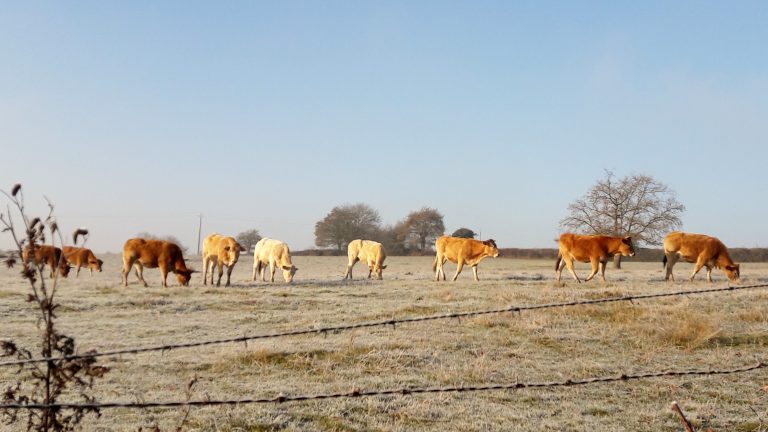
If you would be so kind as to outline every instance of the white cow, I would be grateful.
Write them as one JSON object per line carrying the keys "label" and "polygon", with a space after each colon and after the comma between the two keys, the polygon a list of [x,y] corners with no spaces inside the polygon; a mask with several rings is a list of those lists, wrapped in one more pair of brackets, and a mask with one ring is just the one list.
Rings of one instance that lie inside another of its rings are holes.
{"label": "white cow", "polygon": [[274,276],[277,265],[283,270],[283,275],[284,279],[287,283],[291,283],[295,274],[298,269],[292,263],[289,249],[287,244],[278,240],[263,238],[256,245],[254,251],[253,275],[252,280],[255,281],[257,272],[261,275],[262,281],[266,281],[265,274],[267,264],[269,265],[271,274],[270,282],[274,282]]}
{"label": "white cow", "polygon": [[382,270],[386,268],[386,265],[383,265],[386,255],[383,245],[381,243],[369,240],[355,239],[348,244],[348,264],[344,279],[352,279],[352,269],[357,261],[364,261],[368,265],[369,271],[368,279],[370,279],[372,274],[380,281],[382,278]]}

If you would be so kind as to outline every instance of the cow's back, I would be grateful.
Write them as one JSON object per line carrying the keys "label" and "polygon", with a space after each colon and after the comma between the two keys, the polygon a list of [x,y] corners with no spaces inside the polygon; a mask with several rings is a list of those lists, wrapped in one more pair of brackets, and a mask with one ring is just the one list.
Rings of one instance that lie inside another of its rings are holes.
{"label": "cow's back", "polygon": [[717,238],[702,234],[688,233],[674,231],[670,233],[664,238],[663,243],[664,250],[668,252],[675,252],[687,260],[695,259],[699,256],[703,254],[706,259],[715,258],[721,255],[728,255],[727,249],[723,243]]}
{"label": "cow's back", "polygon": [[287,244],[281,241],[268,238],[262,238],[257,244],[254,251],[254,255],[263,262],[269,262],[271,258],[280,264],[286,256],[289,264],[290,264],[290,256]]}

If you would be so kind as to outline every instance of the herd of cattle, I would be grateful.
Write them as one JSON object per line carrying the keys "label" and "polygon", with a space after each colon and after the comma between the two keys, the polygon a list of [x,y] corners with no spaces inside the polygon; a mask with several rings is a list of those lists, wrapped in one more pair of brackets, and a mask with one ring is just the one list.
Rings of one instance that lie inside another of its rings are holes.
{"label": "herd of cattle", "polygon": [[[724,244],[718,239],[707,235],[678,232],[670,232],[663,241],[665,280],[675,280],[671,269],[679,259],[695,264],[690,280],[703,268],[707,267],[707,280],[712,283],[711,268],[719,268],[732,282],[740,278],[739,265],[732,261]],[[557,281],[560,282],[563,268],[567,267],[577,282],[581,282],[573,267],[574,261],[591,263],[591,272],[585,281],[590,281],[599,271],[604,282],[606,263],[616,255],[631,256],[635,254],[631,237],[618,237],[564,233],[558,239],[558,254],[555,266]],[[172,271],[181,285],[188,286],[194,271],[187,267],[180,247],[172,242],[153,239],[134,238],[126,241],[123,250],[122,283],[127,286],[130,269],[135,268],[135,273],[144,286],[148,286],[143,277],[143,268],[159,268],[163,287],[167,286],[167,274]],[[494,240],[481,240],[442,236],[435,241],[436,254],[433,266],[436,281],[445,280],[444,263],[449,260],[458,265],[452,280],[456,280],[465,265],[472,266],[474,280],[478,282],[477,266],[486,257],[499,257],[499,250]],[[50,266],[50,275],[59,274],[66,278],[72,265],[78,276],[81,268],[86,267],[92,275],[93,270],[102,271],[103,260],[96,258],[91,249],[43,245],[23,250],[23,262]],[[219,286],[226,266],[227,278],[225,286],[229,286],[232,271],[244,249],[233,237],[211,234],[204,239],[202,252],[203,284],[207,285],[209,270],[211,286],[214,279],[214,270],[218,271],[217,287]],[[274,282],[275,271],[279,266],[286,282],[291,283],[297,270],[291,260],[290,250],[284,242],[263,237],[255,246],[252,281],[256,280],[257,272],[265,282],[268,265],[270,273],[270,282]],[[359,260],[365,262],[369,270],[368,278],[382,279],[386,254],[382,243],[370,240],[357,239],[348,244],[348,263],[344,279],[352,279],[352,269]]]}

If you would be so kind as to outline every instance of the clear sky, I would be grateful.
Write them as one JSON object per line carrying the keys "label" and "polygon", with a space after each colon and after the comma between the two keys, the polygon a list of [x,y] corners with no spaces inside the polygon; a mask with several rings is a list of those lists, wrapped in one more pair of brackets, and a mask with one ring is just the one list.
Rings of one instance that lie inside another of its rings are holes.
{"label": "clear sky", "polygon": [[[203,213],[203,231],[233,235],[252,227],[299,250],[314,245],[313,225],[337,205],[365,202],[380,212],[384,223],[393,223],[426,205],[444,213],[447,232],[466,226],[506,247],[552,247],[568,203],[584,194],[609,169],[618,176],[646,173],[672,188],[685,206],[683,229],[716,235],[729,246],[768,247],[768,25],[768,3],[761,1],[604,1],[261,1],[123,1],[2,1],[0,9],[0,188],[8,191],[15,182],[23,183],[30,210],[43,210],[43,194],[55,203],[57,217],[67,233],[82,225],[91,229],[89,246],[96,251],[119,251],[124,241],[142,231],[177,237],[192,250],[196,249],[198,214]],[[4,235],[0,247],[10,246]]]}

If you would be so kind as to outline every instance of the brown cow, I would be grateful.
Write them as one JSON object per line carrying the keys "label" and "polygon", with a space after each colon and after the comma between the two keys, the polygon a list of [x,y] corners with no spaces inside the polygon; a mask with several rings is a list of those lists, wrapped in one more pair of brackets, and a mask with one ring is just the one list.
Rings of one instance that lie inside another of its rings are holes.
{"label": "brown cow", "polygon": [[369,240],[355,239],[348,244],[348,264],[344,279],[352,279],[352,269],[357,261],[365,261],[369,268],[368,280],[373,273],[378,280],[382,280],[382,272],[387,266],[383,265],[386,255],[383,245],[381,243]]}
{"label": "brown cow", "polygon": [[26,263],[32,263],[41,266],[41,271],[43,270],[46,264],[51,268],[50,277],[53,278],[55,274],[54,269],[59,269],[56,273],[60,274],[65,278],[69,275],[70,267],[62,256],[62,252],[60,248],[49,245],[37,245],[34,250],[34,256],[30,256],[30,250],[28,246],[22,251],[22,260]]}
{"label": "brown cow", "polygon": [[122,273],[124,286],[128,285],[128,274],[133,266],[140,281],[147,287],[148,285],[143,277],[143,268],[160,268],[163,287],[167,287],[166,279],[169,272],[174,272],[180,285],[188,286],[193,270],[187,268],[181,250],[178,245],[167,241],[151,239],[134,238],[126,241],[123,250],[123,268]]}
{"label": "brown cow", "polygon": [[442,236],[436,239],[435,247],[436,253],[433,269],[436,273],[435,280],[439,282],[441,274],[443,280],[446,280],[443,268],[443,264],[448,260],[457,264],[457,270],[452,280],[455,281],[462,270],[464,264],[471,265],[475,281],[479,281],[477,271],[477,267],[480,261],[486,257],[490,256],[495,258],[499,256],[499,251],[494,240],[490,239],[485,241],[471,239],[446,236]]}
{"label": "brown cow", "polygon": [[686,233],[674,231],[668,234],[663,241],[664,254],[663,263],[666,270],[665,280],[674,280],[672,270],[679,257],[690,263],[695,263],[694,269],[689,280],[693,281],[695,276],[704,265],[707,269],[707,280],[712,283],[711,272],[713,267],[720,269],[724,272],[730,281],[737,281],[740,277],[739,264],[735,264],[731,259],[725,246],[719,239],[707,235]]}
{"label": "brown cow", "polygon": [[597,273],[600,267],[602,280],[606,281],[604,275],[607,261],[616,255],[631,256],[635,255],[631,237],[615,237],[600,235],[581,235],[569,233],[562,233],[558,242],[559,251],[555,267],[557,274],[557,281],[560,282],[563,267],[567,266],[576,281],[580,283],[581,281],[574,271],[573,261],[591,262],[592,271],[585,281],[591,280]]}
{"label": "brown cow", "polygon": [[283,275],[284,279],[287,283],[291,283],[295,274],[298,269],[292,263],[290,252],[288,245],[281,241],[267,238],[263,238],[255,245],[254,252],[253,275],[252,280],[255,281],[257,272],[261,275],[262,281],[265,281],[266,266],[269,265],[271,274],[270,282],[274,282],[274,278],[276,267],[280,267],[283,271]]}
{"label": "brown cow", "polygon": [[215,233],[208,236],[204,239],[202,252],[203,270],[203,279],[204,285],[207,285],[207,276],[210,265],[211,279],[213,285],[214,271],[218,266],[218,279],[216,285],[220,287],[220,283],[223,273],[223,267],[227,266],[227,280],[225,286],[230,286],[230,277],[234,266],[238,261],[240,252],[246,250],[232,237],[223,236]]}
{"label": "brown cow", "polygon": [[99,272],[102,272],[103,260],[97,259],[91,250],[86,248],[73,247],[69,246],[64,246],[62,249],[64,257],[69,264],[76,268],[76,277],[79,277],[79,273],[82,266],[88,268],[91,277],[94,269]]}

